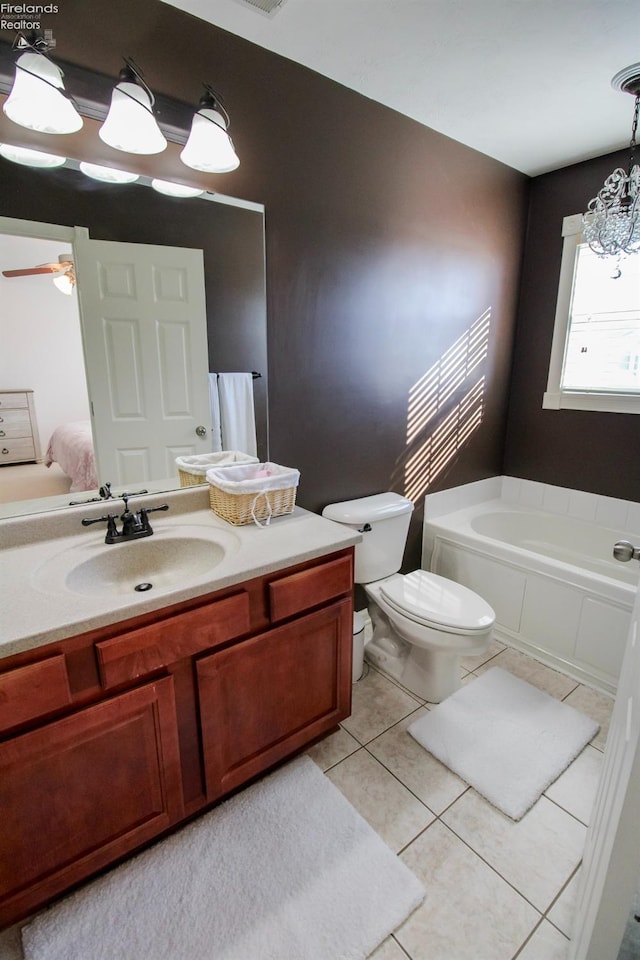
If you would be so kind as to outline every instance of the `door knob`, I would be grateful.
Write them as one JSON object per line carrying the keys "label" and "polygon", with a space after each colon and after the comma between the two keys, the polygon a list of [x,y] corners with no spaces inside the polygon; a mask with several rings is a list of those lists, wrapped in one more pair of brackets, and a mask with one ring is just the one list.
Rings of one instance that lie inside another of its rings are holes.
{"label": "door knob", "polygon": [[614,558],[622,562],[627,562],[633,559],[640,559],[640,547],[634,547],[631,542],[624,540],[614,543],[613,554]]}
{"label": "door knob", "polygon": [[207,431],[205,427],[201,425],[197,427],[196,426],[195,432],[198,437],[202,438],[206,437],[207,433]]}

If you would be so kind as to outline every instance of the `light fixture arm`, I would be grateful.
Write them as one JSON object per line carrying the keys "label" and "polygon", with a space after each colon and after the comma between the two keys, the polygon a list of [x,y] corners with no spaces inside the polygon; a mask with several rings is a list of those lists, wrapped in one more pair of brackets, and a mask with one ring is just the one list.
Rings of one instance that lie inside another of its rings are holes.
{"label": "light fixture arm", "polygon": [[130,95],[125,88],[119,87],[120,93],[132,100],[152,115],[155,116],[155,112],[153,108],[155,104],[155,98],[153,93],[145,81],[143,73],[135,63],[132,58],[124,57],[125,65],[121,70],[118,79],[118,84],[123,83],[135,83],[142,87],[149,99],[150,103],[149,107]]}
{"label": "light fixture arm", "polygon": [[[205,109],[214,111],[220,114],[223,118],[227,131],[230,125],[230,118],[222,99],[209,83],[203,83],[206,92],[201,97],[198,104],[198,110]],[[205,114],[201,115],[210,122],[214,123],[216,122]]]}

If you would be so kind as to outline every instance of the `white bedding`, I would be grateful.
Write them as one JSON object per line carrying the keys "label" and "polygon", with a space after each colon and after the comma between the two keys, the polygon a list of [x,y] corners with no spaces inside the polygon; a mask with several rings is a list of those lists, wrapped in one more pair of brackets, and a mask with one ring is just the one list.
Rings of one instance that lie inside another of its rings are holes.
{"label": "white bedding", "polygon": [[97,489],[99,485],[96,474],[95,461],[90,421],[86,420],[66,423],[56,428],[51,437],[46,454],[45,461],[47,468],[55,461],[72,481],[70,491],[75,492]]}

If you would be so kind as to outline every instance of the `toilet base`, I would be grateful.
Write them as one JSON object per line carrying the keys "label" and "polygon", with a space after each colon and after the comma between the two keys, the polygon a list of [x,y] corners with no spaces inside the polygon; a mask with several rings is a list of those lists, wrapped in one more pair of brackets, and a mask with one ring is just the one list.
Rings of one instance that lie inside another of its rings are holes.
{"label": "toilet base", "polygon": [[460,655],[440,650],[432,651],[407,642],[392,629],[387,618],[378,607],[371,605],[370,612],[374,629],[372,639],[365,647],[365,658],[380,670],[399,682],[418,697],[432,703],[439,703],[460,688]]}
{"label": "toilet base", "polygon": [[365,658],[382,672],[397,680],[408,690],[420,698],[431,703],[439,703],[461,687],[459,656],[454,654],[432,653],[426,650],[413,647],[400,653],[393,653],[371,640],[365,649]]}

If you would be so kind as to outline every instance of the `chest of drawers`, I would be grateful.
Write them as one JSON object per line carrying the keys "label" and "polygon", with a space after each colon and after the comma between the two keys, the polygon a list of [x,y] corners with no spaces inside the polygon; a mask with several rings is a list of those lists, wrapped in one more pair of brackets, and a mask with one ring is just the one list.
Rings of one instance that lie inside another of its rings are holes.
{"label": "chest of drawers", "polygon": [[37,424],[32,390],[9,390],[0,392],[0,464],[38,461],[41,456]]}

